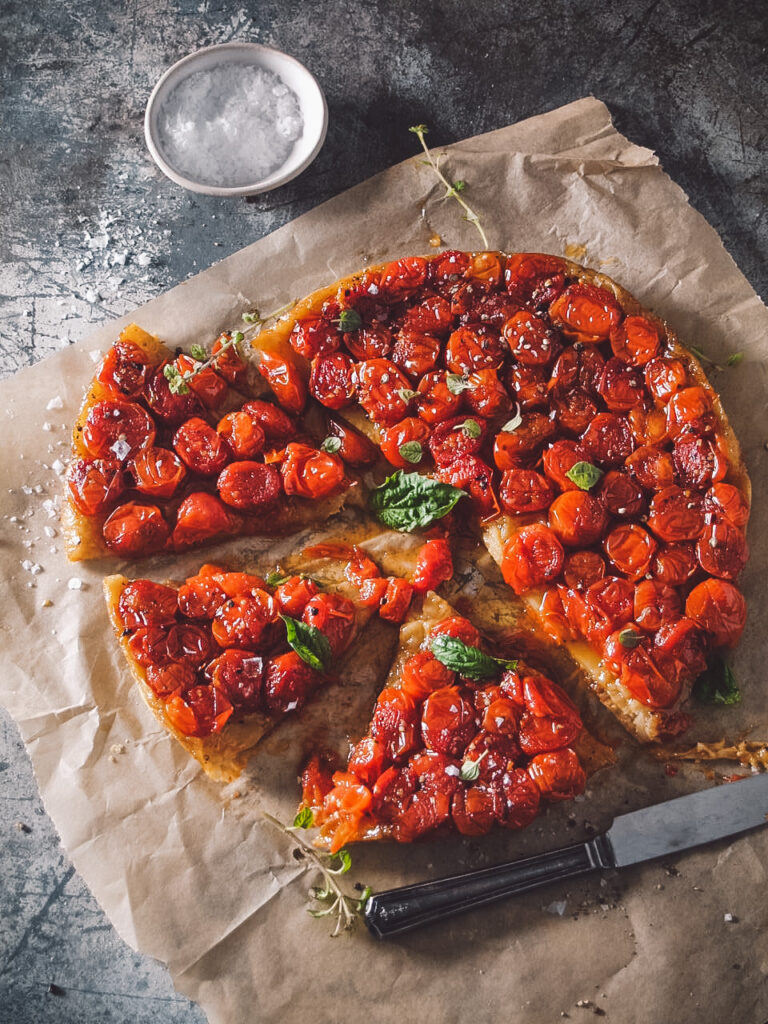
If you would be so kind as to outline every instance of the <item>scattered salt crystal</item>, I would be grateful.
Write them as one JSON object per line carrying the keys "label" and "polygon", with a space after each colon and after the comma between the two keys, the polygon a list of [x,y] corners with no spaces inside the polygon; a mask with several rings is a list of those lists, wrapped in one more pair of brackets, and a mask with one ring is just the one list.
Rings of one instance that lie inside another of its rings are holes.
{"label": "scattered salt crystal", "polygon": [[40,574],[43,570],[41,565],[25,558],[21,563],[22,568],[26,571],[36,575]]}
{"label": "scattered salt crystal", "polygon": [[736,923],[738,919],[731,913],[724,913],[724,923]]}
{"label": "scattered salt crystal", "polygon": [[46,511],[49,518],[58,518],[57,499],[45,499],[42,503],[42,508]]}
{"label": "scattered salt crystal", "polygon": [[143,267],[149,266],[152,260],[152,258],[147,252],[143,252],[138,254],[136,258],[136,262],[138,266]]}
{"label": "scattered salt crystal", "polygon": [[66,468],[62,461],[58,458],[53,462],[51,467],[56,474],[60,476],[65,472]]}
{"label": "scattered salt crystal", "polygon": [[547,913],[559,916],[563,916],[567,906],[567,901],[554,901],[547,906],[546,909]]}
{"label": "scattered salt crystal", "polygon": [[53,429],[53,427],[51,423],[47,421],[43,423],[42,428],[44,431],[49,432]]}
{"label": "scattered salt crystal", "polygon": [[13,515],[9,518],[9,522],[16,524],[20,522],[19,516]]}
{"label": "scattered salt crystal", "polygon": [[50,399],[46,407],[46,411],[63,409],[63,401],[60,395],[58,395]]}
{"label": "scattered salt crystal", "polygon": [[93,305],[97,304],[101,299],[101,295],[96,289],[88,287],[83,292],[83,299],[90,304]]}
{"label": "scattered salt crystal", "polygon": [[57,531],[53,527],[46,525],[44,528],[44,533],[49,537],[54,539],[57,535]]}
{"label": "scattered salt crystal", "polygon": [[119,461],[123,461],[130,453],[131,449],[131,445],[124,439],[117,439],[109,448],[114,452],[115,456]]}
{"label": "scattered salt crystal", "polygon": [[68,584],[68,589],[73,590],[83,590],[87,586],[83,580],[79,578],[74,577],[69,579]]}
{"label": "scattered salt crystal", "polygon": [[[43,488],[41,484],[37,484],[33,486],[33,493],[38,495],[43,493]],[[55,462],[53,467],[55,469]]]}
{"label": "scattered salt crystal", "polygon": [[303,130],[303,124],[298,98],[274,73],[255,66],[222,64],[188,75],[170,94],[158,116],[159,141],[166,157],[176,170],[200,183],[228,187],[245,186],[262,180],[277,171],[286,161]]}
{"label": "scattered salt crystal", "polygon": [[28,496],[33,494],[33,490],[31,486],[27,485],[22,485],[21,489],[23,494]]}
{"label": "scattered salt crystal", "polygon": [[89,356],[92,362],[97,363],[102,359],[102,353],[97,350],[92,350],[89,352]]}

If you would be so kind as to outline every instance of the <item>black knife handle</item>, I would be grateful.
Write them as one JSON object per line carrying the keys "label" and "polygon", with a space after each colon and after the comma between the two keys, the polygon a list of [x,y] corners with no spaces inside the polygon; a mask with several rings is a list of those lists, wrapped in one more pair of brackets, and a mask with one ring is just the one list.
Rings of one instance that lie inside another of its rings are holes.
{"label": "black knife handle", "polygon": [[519,860],[463,874],[389,890],[372,895],[366,903],[364,914],[365,923],[375,937],[384,938],[397,935],[420,926],[552,882],[601,868],[612,867],[614,863],[608,839],[598,836],[590,841]]}

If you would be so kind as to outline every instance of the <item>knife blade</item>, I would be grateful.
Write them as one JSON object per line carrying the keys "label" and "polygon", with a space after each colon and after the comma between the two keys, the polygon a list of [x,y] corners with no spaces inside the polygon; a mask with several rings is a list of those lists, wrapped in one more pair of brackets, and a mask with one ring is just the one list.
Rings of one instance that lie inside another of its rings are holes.
{"label": "knife blade", "polygon": [[384,938],[400,934],[425,924],[559,880],[600,869],[619,868],[679,852],[730,836],[735,836],[768,823],[768,773],[747,778],[737,783],[715,787],[618,816],[607,831],[585,842],[542,854],[480,870],[389,890],[372,895],[364,908],[364,922],[375,937]]}

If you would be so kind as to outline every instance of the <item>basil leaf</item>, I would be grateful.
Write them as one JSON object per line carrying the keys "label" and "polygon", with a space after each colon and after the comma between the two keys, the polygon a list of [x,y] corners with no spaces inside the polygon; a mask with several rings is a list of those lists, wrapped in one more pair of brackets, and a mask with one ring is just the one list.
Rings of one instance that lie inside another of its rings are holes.
{"label": "basil leaf", "polygon": [[313,814],[311,808],[304,806],[299,811],[294,819],[293,826],[295,828],[307,829],[313,826]]}
{"label": "basil leaf", "polygon": [[416,441],[408,441],[399,446],[398,450],[401,457],[409,463],[416,464],[420,462],[423,456],[423,448],[420,442]]}
{"label": "basil leaf", "polygon": [[459,395],[464,391],[468,389],[470,385],[466,377],[460,374],[452,373],[448,373],[446,379],[446,383],[449,391],[454,395]]}
{"label": "basil leaf", "polygon": [[448,514],[465,494],[462,490],[417,473],[406,473],[402,470],[398,470],[386,479],[383,484],[372,490],[369,499],[370,505],[380,521],[391,528],[402,532],[406,532],[425,527]]}
{"label": "basil leaf", "polygon": [[498,677],[501,667],[500,663],[477,648],[469,646],[459,639],[451,636],[441,634],[433,638],[430,645],[432,652],[437,659],[449,669],[467,678],[478,680],[488,680]]}
{"label": "basil leaf", "polygon": [[521,427],[523,421],[520,406],[518,405],[514,416],[501,427],[502,432],[514,432],[520,425]]}
{"label": "basil leaf", "polygon": [[454,428],[454,430],[462,430],[465,435],[466,436],[472,439],[476,439],[480,437],[482,432],[482,429],[479,423],[475,419],[468,418],[461,424]]}
{"label": "basil leaf", "polygon": [[621,645],[628,649],[632,649],[638,646],[643,639],[643,634],[629,627],[621,631],[618,638]]}
{"label": "basil leaf", "polygon": [[600,479],[604,472],[589,462],[579,461],[564,474],[579,488],[586,491],[590,490]]}
{"label": "basil leaf", "polygon": [[740,691],[732,669],[721,656],[716,655],[705,672],[697,678],[693,688],[693,693],[696,699],[702,703],[714,705],[734,705],[740,703],[741,697]]}
{"label": "basil leaf", "polygon": [[358,330],[362,325],[362,319],[359,313],[355,309],[348,308],[341,311],[338,318],[334,321],[342,332],[352,332]]}
{"label": "basil leaf", "polygon": [[282,614],[279,616],[286,623],[287,639],[288,643],[304,662],[320,672],[325,672],[331,658],[331,649],[328,639],[318,628]]}
{"label": "basil leaf", "polygon": [[339,452],[341,448],[342,442],[340,437],[330,436],[325,438],[321,446],[321,450],[331,454],[335,454]]}
{"label": "basil leaf", "polygon": [[199,362],[207,361],[207,353],[204,347],[200,345],[192,345],[190,348],[190,354],[192,358]]}

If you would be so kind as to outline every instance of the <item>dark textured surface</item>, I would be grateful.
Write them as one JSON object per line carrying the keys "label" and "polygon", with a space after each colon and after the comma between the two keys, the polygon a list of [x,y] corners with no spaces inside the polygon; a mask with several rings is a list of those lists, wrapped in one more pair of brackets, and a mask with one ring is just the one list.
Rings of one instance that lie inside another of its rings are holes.
{"label": "dark textured surface", "polygon": [[[86,334],[90,325],[120,315],[369,175],[415,152],[408,125],[427,121],[435,145],[490,130],[592,93],[607,103],[621,132],[658,152],[664,166],[721,235],[726,246],[758,292],[768,294],[768,227],[766,223],[768,110],[768,14],[764,4],[689,0],[617,0],[606,6],[580,0],[405,3],[297,2],[244,3],[144,0],[115,4],[54,0],[5,0],[0,7],[0,374],[9,373]],[[0,1023],[31,1024],[203,1022],[202,1012],[174,993],[164,968],[125,947],[65,857],[43,809],[15,727],[2,715],[0,738]],[[283,48],[310,66],[326,92],[330,109],[329,139],[316,163],[294,183],[251,202],[205,198],[179,191],[157,172],[144,151],[141,114],[152,84],[169,64],[200,45],[246,38]]]}

